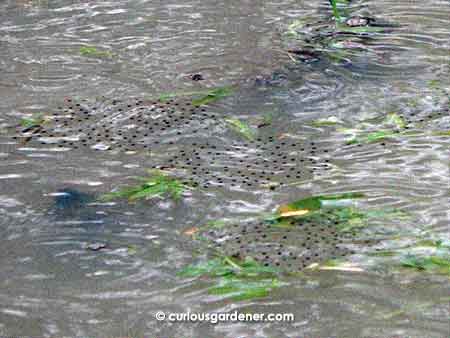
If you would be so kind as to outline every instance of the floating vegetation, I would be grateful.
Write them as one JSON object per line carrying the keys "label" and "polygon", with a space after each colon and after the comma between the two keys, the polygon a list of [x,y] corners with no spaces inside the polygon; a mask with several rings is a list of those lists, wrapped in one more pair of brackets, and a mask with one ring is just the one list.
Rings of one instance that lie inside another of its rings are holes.
{"label": "floating vegetation", "polygon": [[407,251],[406,254],[402,254],[400,261],[401,265],[404,267],[421,271],[446,275],[450,277],[450,243],[439,240],[430,240],[422,239],[413,244],[401,249],[400,253]]}
{"label": "floating vegetation", "polygon": [[338,0],[329,0],[331,5],[334,19],[338,22],[341,22],[342,20],[342,18],[339,12],[338,7]]}
{"label": "floating vegetation", "polygon": [[380,63],[384,63],[387,58],[386,52],[381,52],[367,43],[368,38],[376,34],[389,32],[395,25],[370,17],[352,16],[348,7],[349,1],[330,0],[334,23],[321,21],[313,22],[303,19],[298,19],[288,25],[285,37],[286,37],[287,51],[289,58],[295,62],[299,61],[308,63],[323,60],[327,60],[331,62],[346,66],[352,64],[362,57],[375,59]]}
{"label": "floating vegetation", "polygon": [[[242,261],[249,259],[257,262],[265,267],[274,268],[280,271],[289,272],[301,271],[313,264],[320,264],[357,253],[362,253],[378,240],[372,237],[366,237],[364,229],[369,226],[369,221],[378,216],[355,207],[352,201],[364,197],[357,192],[347,194],[317,196],[307,198],[288,204],[279,208],[276,214],[259,221],[239,223],[235,222],[231,223],[208,224],[187,233],[216,253]],[[282,214],[287,209],[289,214]]]}
{"label": "floating vegetation", "polygon": [[450,136],[450,130],[446,130],[448,131],[438,131],[433,133],[434,135],[439,136]]}
{"label": "floating vegetation", "polygon": [[411,268],[420,271],[426,271],[426,272],[442,274],[450,276],[450,252],[448,252],[447,255],[437,255],[421,256],[412,254],[408,255],[401,260],[401,263],[403,267]]}
{"label": "floating vegetation", "polygon": [[386,124],[391,125],[397,128],[398,129],[404,129],[407,125],[404,118],[398,114],[396,113],[389,113],[385,119],[384,121]]}
{"label": "floating vegetation", "polygon": [[334,116],[331,116],[331,117],[323,119],[319,119],[312,122],[312,125],[316,127],[330,126],[341,125],[344,123],[343,121],[338,118]]}
{"label": "floating vegetation", "polygon": [[199,106],[208,104],[222,99],[232,94],[233,92],[233,88],[231,87],[220,87],[222,88],[218,88],[207,91],[204,96],[201,97],[193,100],[192,103],[195,106]]}
{"label": "floating vegetation", "polygon": [[[368,120],[363,122],[351,129],[341,127],[337,129],[339,131],[350,136],[346,141],[346,145],[357,144],[371,143],[385,140],[386,139],[396,137],[407,129],[407,123],[401,115],[394,113],[390,113],[385,117]],[[377,130],[373,130],[376,125]]]}
{"label": "floating vegetation", "polygon": [[430,239],[421,239],[420,237],[414,242],[398,248],[382,250],[378,249],[370,254],[371,256],[384,257],[393,257],[397,263],[396,266],[400,265],[400,266],[418,271],[440,274],[450,276],[450,243],[446,241]]}
{"label": "floating vegetation", "polygon": [[227,118],[229,119],[225,119],[225,120],[232,129],[244,137],[248,140],[254,140],[255,136],[255,130],[248,125],[247,123],[235,118]]}
{"label": "floating vegetation", "polygon": [[33,114],[33,116],[31,117],[22,118],[20,121],[20,126],[26,129],[42,126],[47,120],[45,118],[43,113],[39,113],[37,114]]}
{"label": "floating vegetation", "polygon": [[230,95],[234,92],[234,88],[231,86],[223,86],[225,87],[220,87],[209,89],[197,91],[181,92],[176,92],[161,94],[158,99],[161,101],[167,101],[171,99],[182,97],[194,97],[191,102],[192,105],[197,106],[205,105],[219,100],[226,97]]}
{"label": "floating vegetation", "polygon": [[188,266],[181,271],[179,275],[185,277],[203,277],[214,278],[215,285],[208,288],[208,293],[212,295],[220,295],[225,298],[237,301],[267,297],[272,290],[287,284],[279,281],[278,276],[278,270],[276,269],[264,266],[253,260],[249,259],[241,261],[235,258],[225,256],[212,259],[208,261]]}
{"label": "floating vegetation", "polygon": [[83,46],[81,47],[80,47],[79,51],[82,56],[91,57],[97,57],[101,58],[102,57],[109,57],[109,58],[114,56],[114,54],[109,51],[107,51],[99,50],[97,47],[93,46]]}
{"label": "floating vegetation", "polygon": [[149,171],[150,177],[136,177],[136,179],[142,182],[141,184],[121,189],[118,191],[109,193],[102,196],[101,200],[107,201],[125,197],[130,203],[140,199],[144,199],[163,198],[167,196],[175,200],[180,199],[183,193],[188,189],[192,188],[182,183],[178,179],[169,176],[165,173],[161,171]]}
{"label": "floating vegetation", "polygon": [[346,194],[330,195],[322,195],[305,198],[279,207],[277,211],[279,217],[289,217],[288,213],[294,212],[302,210],[310,212],[319,210],[323,208],[329,208],[347,206],[353,204],[354,200],[357,199],[363,198],[366,196],[361,193],[344,193]]}
{"label": "floating vegetation", "polygon": [[[414,128],[422,131],[423,133],[425,124],[439,123],[440,119],[444,118],[446,113],[445,110],[440,110],[427,113],[422,113],[410,112],[401,114],[392,112],[380,117],[363,121],[350,130],[350,128],[338,127],[337,130],[350,136],[345,143],[349,145],[354,144],[359,144],[372,143],[400,137],[408,137],[417,135],[410,130]],[[432,134],[444,136],[447,134],[446,130],[442,131],[432,131]]]}
{"label": "floating vegetation", "polygon": [[366,134],[362,133],[361,132],[358,136],[354,136],[350,139],[346,141],[346,145],[356,144],[371,143],[387,139],[388,138],[394,137],[398,135],[398,132],[387,130],[379,130],[381,131],[371,132]]}

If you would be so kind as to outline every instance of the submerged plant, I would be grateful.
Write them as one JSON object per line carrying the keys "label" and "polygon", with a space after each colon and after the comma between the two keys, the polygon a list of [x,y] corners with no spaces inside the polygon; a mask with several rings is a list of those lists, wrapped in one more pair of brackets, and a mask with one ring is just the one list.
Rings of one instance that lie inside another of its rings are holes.
{"label": "submerged plant", "polygon": [[31,117],[23,118],[20,120],[20,126],[26,129],[30,128],[35,127],[41,126],[43,124],[47,121],[42,113],[37,113],[39,114],[33,114]]}
{"label": "submerged plant", "polygon": [[432,239],[422,239],[413,244],[403,248],[403,251],[407,250],[409,252],[401,258],[400,262],[403,267],[414,269],[418,271],[423,271],[433,273],[443,274],[450,277],[450,243],[447,241]]}
{"label": "submerged plant", "polygon": [[149,171],[150,175],[149,177],[136,177],[136,179],[142,182],[141,184],[121,189],[121,190],[103,195],[100,199],[107,201],[119,198],[126,198],[131,202],[140,199],[162,198],[168,196],[176,200],[180,198],[184,191],[191,188],[177,179],[169,176],[165,173],[161,171]]}
{"label": "submerged plant", "polygon": [[366,134],[362,134],[361,136],[351,138],[351,139],[347,140],[346,144],[350,145],[351,144],[372,143],[384,140],[388,138],[394,137],[398,135],[398,132],[387,130],[379,130],[381,131],[371,132]]}
{"label": "submerged plant", "polygon": [[432,272],[436,273],[443,274],[450,276],[450,255],[432,255],[426,256],[414,255],[410,254],[403,258],[401,261],[402,266],[409,268],[415,269],[421,271]]}
{"label": "submerged plant", "polygon": [[191,103],[195,106],[199,106],[207,104],[213,102],[217,101],[232,94],[233,92],[233,87],[229,86],[221,87],[210,89],[198,91],[180,92],[174,92],[162,94],[159,96],[159,100],[164,101],[177,97],[194,97]]}
{"label": "submerged plant", "polygon": [[[366,120],[359,124],[355,129],[339,128],[337,130],[351,136],[347,139],[346,144],[357,144],[372,143],[385,140],[391,138],[396,137],[400,135],[407,136],[406,131],[408,124],[402,116],[396,113],[388,113],[385,117]],[[375,124],[380,128],[378,130],[374,129]]]}
{"label": "submerged plant", "polygon": [[329,0],[331,5],[334,19],[338,22],[341,22],[342,20],[342,18],[339,12],[337,4],[338,4],[338,1],[336,0]]}
{"label": "submerged plant", "polygon": [[195,106],[205,105],[206,104],[217,101],[232,94],[233,91],[231,87],[221,87],[219,88],[213,89],[207,92],[206,91],[206,95],[199,98],[193,100],[192,103]]}
{"label": "submerged plant", "polygon": [[111,52],[107,51],[102,51],[93,46],[82,46],[84,47],[80,47],[79,51],[82,56],[93,57],[112,57],[113,55]]}
{"label": "submerged plant", "polygon": [[277,216],[281,218],[293,216],[305,215],[310,212],[315,211],[327,207],[339,207],[351,205],[353,202],[353,200],[365,197],[365,195],[361,193],[343,193],[345,194],[329,195],[322,195],[305,198],[297,201],[291,202],[285,205],[280,206],[277,211]]}
{"label": "submerged plant", "polygon": [[277,277],[279,271],[273,268],[264,266],[251,259],[247,259],[243,261],[227,256],[212,259],[198,264],[190,265],[179,272],[179,275],[185,277],[201,277],[216,278],[215,285],[208,288],[208,293],[212,295],[221,295],[235,301],[265,297],[274,289],[285,285],[285,283],[280,282]]}
{"label": "submerged plant", "polygon": [[318,119],[312,122],[312,124],[314,127],[333,126],[341,124],[343,124],[343,121],[338,118],[334,116],[330,116],[332,117],[322,119]]}
{"label": "submerged plant", "polygon": [[235,131],[240,134],[244,137],[249,140],[253,140],[255,135],[255,130],[251,128],[248,124],[238,119],[234,118],[227,118],[229,119],[225,119],[225,122]]}

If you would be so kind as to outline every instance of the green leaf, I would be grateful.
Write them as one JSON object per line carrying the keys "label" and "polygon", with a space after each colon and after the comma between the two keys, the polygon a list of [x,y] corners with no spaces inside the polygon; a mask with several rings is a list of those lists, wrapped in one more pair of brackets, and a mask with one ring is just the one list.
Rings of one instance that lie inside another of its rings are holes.
{"label": "green leaf", "polygon": [[151,199],[151,198],[168,196],[173,199],[177,200],[181,197],[183,193],[188,187],[176,179],[158,171],[151,171],[152,176],[145,178],[139,177],[138,180],[143,181],[140,185],[124,188],[116,192],[105,194],[99,198],[102,200],[107,201],[119,198],[127,198],[130,202],[140,199]]}
{"label": "green leaf", "polygon": [[234,300],[239,300],[250,299],[267,296],[272,289],[285,285],[277,280],[276,275],[280,272],[277,269],[263,266],[259,263],[252,259],[240,260],[225,256],[217,258],[204,262],[193,265],[190,265],[179,272],[179,276],[190,277],[205,277],[220,278],[215,286],[208,288],[208,294],[223,295]]}
{"label": "green leaf", "polygon": [[[350,200],[357,199],[365,197],[365,195],[361,193],[343,193],[345,194],[331,195],[322,195],[311,197],[306,198],[283,205],[278,208],[279,213],[300,210],[306,210],[315,211],[320,209],[324,206],[324,202],[330,207],[336,202],[344,200]],[[328,201],[328,203],[325,202]]]}
{"label": "green leaf", "polygon": [[350,232],[363,227],[367,226],[367,221],[366,223],[367,218],[366,213],[358,211],[353,208],[342,208],[334,211],[333,210],[333,214],[336,218],[336,223],[337,221],[336,228],[341,232]]}
{"label": "green leaf", "polygon": [[210,89],[198,91],[180,92],[173,92],[162,94],[157,98],[162,101],[166,101],[173,98],[180,97],[197,97],[192,100],[192,104],[196,106],[204,105],[221,99],[232,94],[233,92],[233,87],[229,86],[224,86],[226,87],[221,87]]}
{"label": "green leaf", "polygon": [[112,57],[113,55],[111,52],[107,51],[102,51],[93,46],[82,46],[84,47],[80,47],[79,51],[81,55],[89,57]]}
{"label": "green leaf", "polygon": [[342,19],[340,15],[339,11],[337,7],[338,0],[330,0],[330,2],[332,9],[333,15],[336,21],[340,22]]}
{"label": "green leaf", "polygon": [[319,119],[315,121],[312,122],[312,125],[317,127],[326,126],[331,126],[344,123],[341,120],[334,116],[331,116],[331,117],[324,119]]}
{"label": "green leaf", "polygon": [[390,250],[381,250],[383,251],[378,251],[368,254],[371,256],[385,257],[389,257],[396,256],[398,253],[396,251]]}
{"label": "green leaf", "polygon": [[224,257],[216,258],[208,261],[193,265],[188,266],[180,272],[181,275],[193,277],[196,276],[222,276],[230,274],[241,277],[255,277],[255,278],[274,275],[280,272],[278,269],[264,266],[250,258],[242,261],[226,256]]}
{"label": "green leaf", "polygon": [[442,84],[439,80],[435,79],[431,80],[430,80],[427,82],[428,88],[433,89],[441,89],[439,88],[443,85]]}
{"label": "green leaf", "polygon": [[206,93],[206,95],[192,101],[193,106],[198,106],[208,104],[219,100],[232,94],[234,92],[233,91],[232,87],[220,87],[222,88],[218,88],[210,90]]}
{"label": "green leaf", "polygon": [[189,277],[212,276],[223,276],[229,274],[233,274],[234,268],[227,264],[225,264],[221,258],[217,258],[208,261],[193,265],[189,265],[179,272],[179,276]]}
{"label": "green leaf", "polygon": [[32,117],[28,118],[22,118],[20,121],[20,125],[25,128],[29,128],[35,126],[40,126],[46,122],[46,121],[43,114],[41,113],[37,113],[39,114],[33,114]]}
{"label": "green leaf", "polygon": [[434,135],[439,136],[450,136],[450,130],[446,131],[438,131],[433,133]]}
{"label": "green leaf", "polygon": [[367,136],[367,140],[370,144],[370,142],[374,142],[388,138],[396,135],[396,133],[392,131],[376,131],[378,132],[369,133]]}
{"label": "green leaf", "polygon": [[278,269],[271,267],[262,265],[254,260],[249,258],[250,259],[247,259],[240,265],[241,269],[238,273],[241,276],[247,276],[247,277],[251,276],[255,277],[263,275],[274,275],[280,272]]}
{"label": "green leaf", "polygon": [[406,123],[404,119],[399,115],[395,113],[389,113],[386,118],[384,122],[395,126],[399,129],[402,129],[406,127]]}
{"label": "green leaf", "polygon": [[227,278],[222,278],[217,286],[211,287],[208,289],[208,293],[215,295],[221,295],[226,296],[231,299],[235,301],[239,301],[251,299],[264,297],[268,296],[269,292],[276,288],[280,287],[282,284],[276,279],[270,279],[260,280],[256,281],[232,277],[225,277]]}
{"label": "green leaf", "polygon": [[405,257],[401,260],[402,266],[415,269],[421,271],[434,272],[442,274],[450,275],[450,255],[442,256],[433,255],[420,257],[415,255],[409,255]]}
{"label": "green leaf", "polygon": [[367,133],[361,133],[360,135],[352,137],[352,138],[346,141],[346,145],[365,143],[371,143],[384,140],[387,138],[394,137],[398,135],[395,131],[389,130],[381,130],[379,131]]}
{"label": "green leaf", "polygon": [[253,140],[254,138],[255,132],[248,124],[237,119],[231,118],[227,119],[225,119],[225,122],[227,122],[233,130],[234,130],[245,137],[245,138],[249,140]]}

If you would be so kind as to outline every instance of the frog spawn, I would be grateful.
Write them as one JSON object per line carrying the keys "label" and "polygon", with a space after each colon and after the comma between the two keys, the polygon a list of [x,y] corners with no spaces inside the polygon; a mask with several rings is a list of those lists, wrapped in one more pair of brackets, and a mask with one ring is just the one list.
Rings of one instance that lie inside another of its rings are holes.
{"label": "frog spawn", "polygon": [[422,113],[423,112],[408,112],[401,115],[404,120],[406,125],[404,129],[422,128],[422,124],[426,124],[428,130],[444,130],[450,127],[449,119],[450,121],[450,108],[435,111]]}
{"label": "frog spawn", "polygon": [[251,258],[265,266],[271,266],[289,272],[300,271],[314,263],[322,263],[330,260],[342,258],[363,251],[374,242],[355,232],[342,232],[339,228],[339,222],[332,212],[325,212],[319,217],[294,219],[284,223],[280,226],[266,222],[252,222],[242,225],[236,224],[217,229],[206,229],[198,234],[202,240],[206,240],[210,247],[222,255],[229,256],[242,260]]}
{"label": "frog spawn", "polygon": [[259,139],[246,143],[234,143],[228,146],[220,144],[202,143],[193,143],[189,146],[181,150],[159,167],[186,170],[188,178],[186,184],[207,188],[217,186],[226,186],[230,188],[237,188],[242,187],[247,189],[264,187],[272,189],[297,182],[307,180],[323,175],[331,168],[328,144],[297,140],[280,140],[270,136],[267,140]]}
{"label": "frog spawn", "polygon": [[208,129],[217,119],[215,114],[208,112],[206,107],[195,106],[188,100],[170,100],[166,101],[156,100],[129,99],[124,101],[116,100],[107,100],[103,98],[92,103],[85,100],[77,102],[72,99],[66,99],[63,105],[58,107],[59,112],[45,117],[46,123],[20,130],[13,138],[30,147],[51,146],[68,150],[83,148],[89,148],[95,150],[107,150],[134,151],[147,150],[162,143],[169,143],[182,135],[194,135],[203,129]]}

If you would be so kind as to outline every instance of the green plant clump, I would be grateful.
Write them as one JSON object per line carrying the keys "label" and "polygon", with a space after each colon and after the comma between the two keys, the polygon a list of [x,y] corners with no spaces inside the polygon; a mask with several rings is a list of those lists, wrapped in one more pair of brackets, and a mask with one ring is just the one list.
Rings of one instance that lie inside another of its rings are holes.
{"label": "green plant clump", "polygon": [[29,118],[22,118],[20,121],[20,126],[24,128],[28,128],[36,126],[40,126],[45,123],[45,119],[42,113],[38,113],[40,114],[33,114],[33,116]]}
{"label": "green plant clump", "polygon": [[203,105],[217,101],[232,94],[234,89],[230,86],[223,86],[225,87],[220,87],[206,90],[185,92],[171,92],[160,95],[158,99],[162,101],[166,101],[173,98],[180,97],[190,97],[188,96],[194,97],[192,100],[192,104],[195,106]]}
{"label": "green plant clump", "polygon": [[279,271],[273,268],[263,266],[250,258],[242,261],[226,256],[212,259],[202,263],[190,265],[179,272],[179,275],[185,277],[204,277],[215,278],[216,285],[212,286],[208,288],[208,293],[212,295],[220,295],[236,301],[265,297],[274,289],[286,284],[281,282],[276,278]]}
{"label": "green plant clump", "polygon": [[402,266],[420,271],[424,271],[434,273],[444,274],[450,276],[450,255],[434,255],[426,256],[412,255],[408,255],[401,260]]}
{"label": "green plant clump", "polygon": [[208,91],[205,95],[199,98],[193,100],[192,103],[194,106],[198,106],[208,104],[212,102],[214,102],[226,97],[232,94],[233,90],[231,87],[222,87],[214,89]]}
{"label": "green plant clump", "polygon": [[141,199],[164,198],[162,197],[168,196],[173,199],[178,200],[186,189],[192,188],[181,182],[177,179],[169,176],[165,173],[161,171],[150,171],[151,177],[136,177],[136,179],[143,182],[138,185],[125,188],[118,191],[106,194],[101,197],[102,200],[107,201],[119,198],[126,198],[131,202]]}

